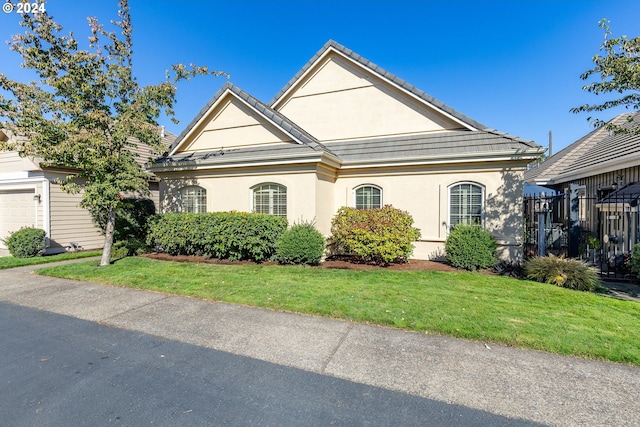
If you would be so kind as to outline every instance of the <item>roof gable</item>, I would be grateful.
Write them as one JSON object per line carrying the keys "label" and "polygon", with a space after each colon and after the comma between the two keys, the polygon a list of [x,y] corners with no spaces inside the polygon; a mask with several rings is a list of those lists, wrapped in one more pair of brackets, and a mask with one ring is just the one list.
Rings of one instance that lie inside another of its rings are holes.
{"label": "roof gable", "polygon": [[271,102],[271,106],[311,132],[321,141],[378,137],[446,130],[478,130],[486,127],[456,111],[385,70],[333,41],[329,41],[294,77]]}
{"label": "roof gable", "polygon": [[184,130],[172,146],[170,150],[170,155],[185,152],[207,151],[258,146],[267,144],[280,143],[290,143],[307,145],[311,148],[317,149],[319,145],[313,137],[281,115],[230,83],[226,83]]}

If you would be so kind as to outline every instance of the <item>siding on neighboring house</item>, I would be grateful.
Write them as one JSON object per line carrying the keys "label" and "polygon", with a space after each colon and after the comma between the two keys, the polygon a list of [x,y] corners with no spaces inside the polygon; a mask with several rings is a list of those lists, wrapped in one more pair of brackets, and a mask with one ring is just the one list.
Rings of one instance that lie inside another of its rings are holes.
{"label": "siding on neighboring house", "polygon": [[[21,158],[16,151],[0,152],[0,204],[14,206],[22,212],[18,218],[12,210],[0,209],[0,239],[4,238],[17,227],[26,226],[34,226],[45,230],[49,239],[48,253],[64,252],[71,242],[76,242],[85,249],[102,249],[104,238],[93,223],[89,212],[79,206],[81,194],[66,194],[55,181],[58,178],[63,178],[67,175],[58,169],[49,168],[41,169],[37,159]],[[153,155],[148,146],[140,145],[132,150],[137,156],[138,162],[143,166]],[[151,193],[148,197],[153,200],[157,209],[159,202],[159,183],[157,177],[151,176],[149,183]],[[175,136],[167,132],[162,141],[167,147],[175,140]],[[4,245],[0,241],[0,257],[9,254]],[[30,209],[27,197],[33,200],[33,210]],[[34,199],[35,194],[40,195],[39,202]],[[1,138],[5,133],[0,133]]]}
{"label": "siding on neighboring house", "polygon": [[35,162],[28,158],[23,158],[19,156],[17,152],[0,152],[0,175],[11,173],[34,171],[41,170]]}
{"label": "siding on neighboring house", "polygon": [[79,206],[82,196],[81,194],[69,194],[63,191],[60,186],[54,182],[55,178],[63,176],[58,174],[47,174],[50,181],[50,195],[52,210],[51,208],[50,231],[51,241],[48,253],[64,252],[71,242],[76,242],[85,249],[95,249],[102,248],[104,238],[92,221],[91,216],[87,210]]}

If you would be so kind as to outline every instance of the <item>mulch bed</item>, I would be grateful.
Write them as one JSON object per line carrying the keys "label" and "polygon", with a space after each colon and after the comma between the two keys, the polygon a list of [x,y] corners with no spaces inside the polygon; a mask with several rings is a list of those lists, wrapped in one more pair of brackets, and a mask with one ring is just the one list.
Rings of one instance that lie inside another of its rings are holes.
{"label": "mulch bed", "polygon": [[[339,269],[362,270],[384,270],[407,271],[459,271],[454,268],[441,262],[411,259],[407,264],[392,264],[388,266],[382,266],[355,262],[353,258],[349,257],[330,257],[318,266],[309,268],[324,268]],[[164,253],[151,253],[140,256],[153,259],[181,262],[204,263],[230,265],[255,265],[255,262],[246,260],[240,261],[232,261],[224,259],[211,258],[207,258],[203,256],[186,256],[180,255],[174,256]],[[262,263],[262,265],[278,265],[277,262],[270,261]]]}

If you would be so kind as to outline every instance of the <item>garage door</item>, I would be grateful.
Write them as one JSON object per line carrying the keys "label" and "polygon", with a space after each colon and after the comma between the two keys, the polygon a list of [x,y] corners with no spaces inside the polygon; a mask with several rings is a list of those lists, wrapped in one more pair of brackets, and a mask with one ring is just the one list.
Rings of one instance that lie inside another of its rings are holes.
{"label": "garage door", "polygon": [[35,218],[36,214],[35,209],[35,203],[33,197],[35,193],[33,189],[28,190],[22,190],[0,191],[0,249],[6,249],[6,245],[1,240],[6,238],[12,232],[18,230],[23,227],[33,227],[36,223]]}

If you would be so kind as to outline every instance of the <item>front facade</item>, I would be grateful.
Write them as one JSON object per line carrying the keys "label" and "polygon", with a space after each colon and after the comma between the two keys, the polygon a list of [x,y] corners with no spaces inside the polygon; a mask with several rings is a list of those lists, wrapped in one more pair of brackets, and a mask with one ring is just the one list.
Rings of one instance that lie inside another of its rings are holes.
{"label": "front facade", "polygon": [[443,255],[443,245],[450,227],[460,223],[479,223],[491,230],[498,241],[503,257],[517,259],[521,252],[522,217],[519,210],[522,199],[522,175],[527,164],[544,150],[534,143],[492,130],[461,114],[335,42],[329,41],[267,106],[229,82],[218,92],[176,140],[169,153],[150,168],[160,178],[161,210],[194,212],[239,210],[286,216],[289,222],[313,221],[322,233],[329,235],[332,218],[340,207],[348,206],[366,209],[390,205],[409,212],[423,235],[414,252],[415,258],[430,259]]}
{"label": "front facade", "polygon": [[[45,230],[47,239],[46,254],[55,254],[79,247],[83,249],[101,249],[105,238],[94,224],[88,211],[79,206],[82,194],[67,194],[56,181],[64,179],[67,175],[72,174],[73,170],[60,168],[42,167],[37,159],[20,157],[16,151],[0,151],[0,256],[10,255],[3,241],[12,233],[24,227],[33,227]],[[159,181],[153,177],[149,183],[152,200],[159,204]],[[139,147],[137,153],[141,159],[148,158],[150,153],[147,147]],[[12,136],[9,132],[0,130],[0,138],[6,141]],[[165,139],[168,145],[176,138],[172,135],[166,134]]]}
{"label": "front facade", "polygon": [[[526,182],[550,188],[560,193],[555,197],[567,206],[556,219],[559,223],[568,222],[573,215],[573,222],[580,231],[576,236],[584,240],[591,236],[591,243],[597,239],[606,260],[630,254],[635,244],[640,243],[640,209],[638,205],[640,198],[640,135],[629,133],[615,133],[609,130],[605,126],[594,130],[551,157],[537,167],[527,171],[525,175]],[[609,122],[614,125],[629,128],[640,123],[640,113],[618,115]],[[576,250],[569,253],[572,257],[581,255],[587,245],[584,241],[581,248],[579,244],[574,245]]]}

